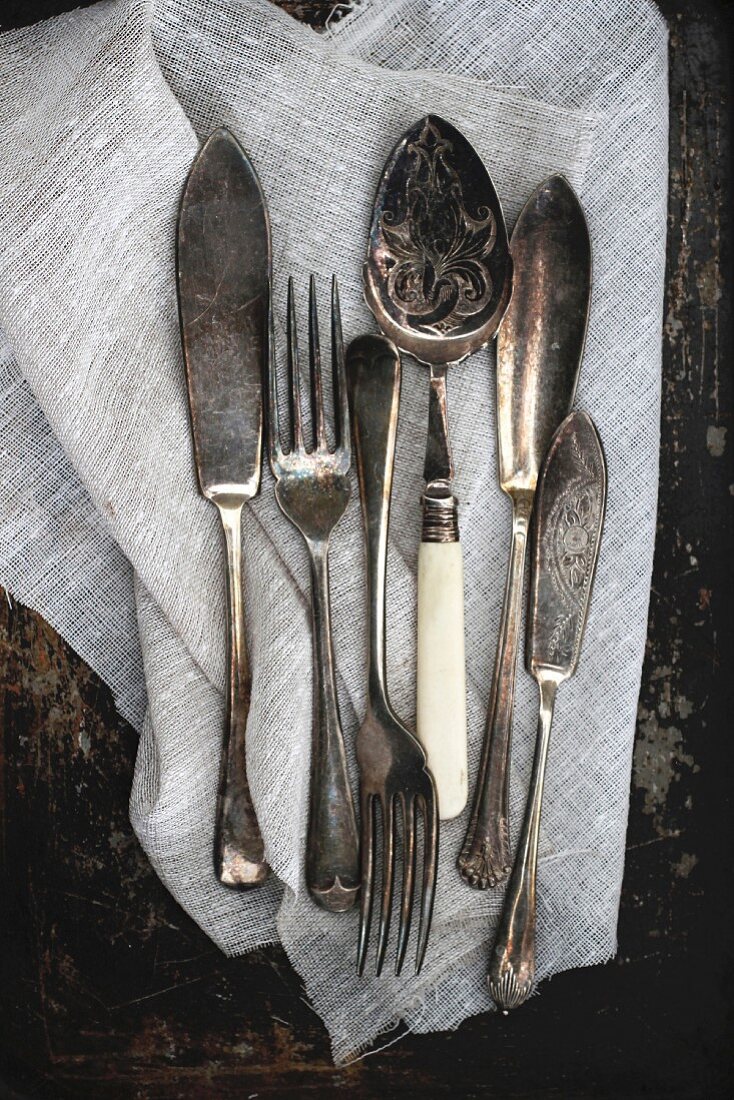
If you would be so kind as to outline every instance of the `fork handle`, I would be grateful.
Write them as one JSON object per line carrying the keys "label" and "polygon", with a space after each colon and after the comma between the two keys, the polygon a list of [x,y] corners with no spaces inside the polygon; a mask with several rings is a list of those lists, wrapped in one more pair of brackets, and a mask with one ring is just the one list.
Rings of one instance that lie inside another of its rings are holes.
{"label": "fork handle", "polygon": [[242,888],[259,885],[270,873],[264,857],[264,846],[249,788],[246,759],[246,728],[250,702],[251,680],[245,637],[241,555],[241,529],[242,497],[231,500],[224,498],[216,500],[224,530],[227,554],[227,588],[229,625],[228,668],[229,680],[227,725],[221,768],[216,831],[216,873],[223,885]]}
{"label": "fork handle", "polygon": [[350,787],[336,691],[330,621],[328,542],[309,543],[311,571],[314,675],[313,724],[309,817],[306,864],[306,883],[313,900],[323,908],[333,912],[347,911],[354,904],[360,883],[358,835],[353,801]]}
{"label": "fork handle", "polygon": [[382,335],[364,335],[352,341],[347,352],[346,371],[351,411],[352,431],[366,537],[370,635],[369,642],[369,705],[373,710],[391,713],[386,686],[385,617],[386,581],[389,518],[401,383],[401,366],[399,352],[393,343]]}

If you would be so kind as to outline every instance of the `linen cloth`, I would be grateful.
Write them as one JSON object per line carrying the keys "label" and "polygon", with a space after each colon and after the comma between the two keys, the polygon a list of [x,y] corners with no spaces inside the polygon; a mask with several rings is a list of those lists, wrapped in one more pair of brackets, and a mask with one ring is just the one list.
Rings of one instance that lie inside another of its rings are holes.
{"label": "linen cloth", "polygon": [[[276,342],[283,351],[286,277],[294,274],[303,306],[309,272],[319,275],[325,312],[330,273],[339,275],[346,338],[376,327],[361,299],[361,270],[373,193],[385,158],[402,131],[429,110],[450,119],[473,141],[494,179],[510,227],[533,188],[550,172],[565,172],[586,209],[595,253],[594,293],[577,403],[593,415],[608,454],[608,512],[580,670],[559,694],[549,759],[538,875],[538,976],[606,960],[615,952],[635,714],[644,644],[655,525],[667,162],[666,27],[652,2],[640,0],[366,0],[320,35],[263,0],[115,0],[0,37],[0,445],[0,584],[49,620],[111,687],[120,712],[141,732],[130,810],[133,826],[159,877],[206,933],[230,955],[281,939],[331,1037],[335,1060],[350,1058],[400,1018],[415,1032],[449,1028],[490,1006],[484,976],[502,894],[466,889],[454,868],[468,816],[443,824],[434,927],[422,975],[354,977],[357,914],[331,916],[312,905],[303,882],[311,719],[311,665],[307,558],[300,537],[277,511],[269,471],[243,522],[247,626],[254,675],[247,751],[253,794],[274,875],[258,892],[236,894],[216,883],[211,861],[226,671],[223,551],[216,510],[197,493],[177,316],[174,257],[176,220],[182,185],[200,142],[218,124],[230,127],[254,161],[268,199],[273,229]],[[477,773],[509,543],[509,505],[496,484],[493,352],[489,349],[449,373],[449,406],[465,564],[470,777]],[[414,721],[415,583],[428,383],[426,369],[405,358],[392,513],[388,591],[388,680],[394,708],[409,724]],[[366,611],[361,522],[355,478],[351,504],[333,539],[331,563],[334,638],[341,710],[355,793],[354,736],[366,704]],[[535,734],[536,690],[523,669],[518,670],[510,801],[514,836],[521,820]]]}

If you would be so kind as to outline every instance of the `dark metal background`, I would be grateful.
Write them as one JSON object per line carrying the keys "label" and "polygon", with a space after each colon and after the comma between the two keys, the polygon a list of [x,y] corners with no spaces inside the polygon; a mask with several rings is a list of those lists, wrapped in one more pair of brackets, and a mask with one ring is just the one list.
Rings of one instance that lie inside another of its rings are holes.
{"label": "dark metal background", "polygon": [[[130,830],[126,810],[137,738],[117,716],[106,688],[38,616],[0,600],[0,690],[2,697],[0,867],[0,1097],[174,1098],[330,1097],[350,1088],[353,1097],[559,1098],[720,1097],[732,1094],[733,865],[734,861],[733,766],[732,538],[730,138],[731,3],[664,0],[671,29],[671,173],[668,278],[665,330],[659,525],[646,662],[640,704],[618,956],[610,965],[560,975],[544,985],[541,996],[507,1019],[482,1014],[451,1034],[412,1037],[343,1069],[331,1066],[325,1030],[304,999],[299,980],[278,948],[227,961],[176,905],[151,870]],[[73,4],[5,1],[0,22],[5,27],[36,21]],[[303,16],[324,16],[332,4],[307,0],[282,5]]]}

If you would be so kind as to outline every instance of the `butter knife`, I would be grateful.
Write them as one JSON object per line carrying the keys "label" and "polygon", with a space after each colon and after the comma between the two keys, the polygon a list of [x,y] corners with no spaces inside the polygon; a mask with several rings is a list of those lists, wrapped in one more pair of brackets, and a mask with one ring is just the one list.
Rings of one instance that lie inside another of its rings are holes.
{"label": "butter knife", "polygon": [[245,636],[241,552],[241,517],[243,505],[259,492],[263,428],[262,381],[269,351],[269,316],[271,261],[270,230],[265,200],[257,175],[243,150],[229,131],[221,127],[212,133],[194,161],[182,197],[178,223],[177,258],[179,309],[196,464],[201,493],[219,508],[226,544],[229,628],[228,649],[228,710],[217,810],[215,869],[220,882],[233,888],[259,885],[268,875],[263,842],[249,790],[246,760],[246,727],[250,701],[251,679]]}
{"label": "butter knife", "polygon": [[600,439],[591,418],[585,412],[575,412],[566,417],[555,434],[539,478],[533,536],[531,593],[528,618],[527,667],[539,685],[540,703],[537,739],[530,788],[519,844],[500,919],[488,976],[491,998],[505,1013],[526,1001],[535,980],[536,898],[536,870],[545,770],[557,687],[576,672],[598,555],[606,502],[606,466]]}

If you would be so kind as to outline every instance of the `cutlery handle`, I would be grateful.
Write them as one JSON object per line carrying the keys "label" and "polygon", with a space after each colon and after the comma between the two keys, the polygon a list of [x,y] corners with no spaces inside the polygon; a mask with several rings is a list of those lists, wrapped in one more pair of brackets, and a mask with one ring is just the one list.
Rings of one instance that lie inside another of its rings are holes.
{"label": "cutlery handle", "polygon": [[508,820],[510,747],[526,553],[530,517],[533,503],[533,493],[513,497],[513,519],[512,542],[482,754],[471,817],[458,865],[461,875],[468,884],[480,889],[495,886],[506,878],[511,868]]}
{"label": "cutlery handle", "polygon": [[546,763],[558,678],[540,676],[539,677],[540,703],[537,738],[530,787],[516,859],[506,893],[489,968],[488,982],[491,998],[505,1014],[525,1001],[531,992],[535,977],[536,941],[536,880],[538,845]]}
{"label": "cutlery handle", "polygon": [[229,681],[227,726],[223,751],[217,814],[216,843],[216,873],[221,883],[234,887],[258,886],[268,876],[269,868],[264,858],[264,846],[249,790],[246,760],[246,728],[250,702],[251,681],[244,629],[244,612],[241,555],[241,517],[243,502],[240,496],[232,500],[222,497],[215,501],[219,510],[225,536],[227,559],[227,589],[229,626],[228,669]]}
{"label": "cutlery handle", "polygon": [[421,542],[418,555],[417,714],[416,718],[417,734],[426,752],[428,764],[436,782],[440,818],[446,820],[458,816],[465,807],[468,795],[463,560],[461,542]]}
{"label": "cutlery handle", "polygon": [[385,662],[385,596],[389,515],[400,393],[401,371],[400,356],[394,344],[383,336],[365,335],[350,343],[346,358],[346,370],[352,421],[352,432],[366,535],[370,633],[369,656],[369,703],[391,713],[387,696]]}
{"label": "cutlery handle", "polygon": [[313,727],[310,796],[306,867],[306,883],[313,900],[323,908],[333,912],[347,911],[354,904],[360,883],[358,834],[348,772],[336,690],[331,632],[328,559],[328,544],[309,544],[311,567],[314,674]]}

